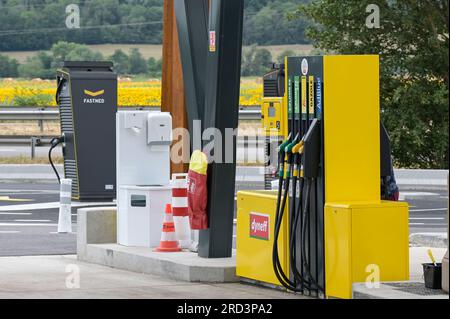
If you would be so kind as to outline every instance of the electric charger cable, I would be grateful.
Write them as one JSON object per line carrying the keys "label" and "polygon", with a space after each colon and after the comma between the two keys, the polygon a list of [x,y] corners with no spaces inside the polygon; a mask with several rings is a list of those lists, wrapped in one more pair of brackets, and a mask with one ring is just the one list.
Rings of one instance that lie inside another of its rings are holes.
{"label": "electric charger cable", "polygon": [[51,146],[49,150],[48,157],[49,161],[56,176],[59,184],[61,183],[60,177],[58,172],[53,162],[52,157],[52,151],[60,144],[64,143],[64,136],[60,136],[62,137],[57,137],[53,138],[50,142]]}

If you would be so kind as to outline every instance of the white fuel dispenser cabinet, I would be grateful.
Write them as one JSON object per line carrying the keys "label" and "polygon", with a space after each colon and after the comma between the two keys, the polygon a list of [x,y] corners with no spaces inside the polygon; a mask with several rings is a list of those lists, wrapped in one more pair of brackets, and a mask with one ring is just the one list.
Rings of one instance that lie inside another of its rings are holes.
{"label": "white fuel dispenser cabinet", "polygon": [[172,118],[170,113],[146,111],[118,111],[116,115],[117,165],[117,221],[118,243],[127,246],[155,247],[159,244],[160,234],[164,213],[165,204],[171,204],[170,171],[170,146],[172,142]]}

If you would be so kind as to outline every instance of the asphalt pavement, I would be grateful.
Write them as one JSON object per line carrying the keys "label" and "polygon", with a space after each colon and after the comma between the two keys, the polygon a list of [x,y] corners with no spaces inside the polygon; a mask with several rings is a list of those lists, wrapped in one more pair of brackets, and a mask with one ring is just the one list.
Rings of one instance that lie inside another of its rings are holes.
{"label": "asphalt pavement", "polygon": [[[260,147],[251,146],[245,147],[242,145],[238,145],[238,148],[236,154],[238,162],[255,162],[264,160],[264,149]],[[0,145],[0,157],[6,158],[24,156],[31,156],[31,145],[12,145]],[[35,147],[35,156],[40,157],[46,157],[48,154],[49,146],[44,145]],[[62,156],[62,151],[61,147],[58,147],[52,152],[53,156]]]}
{"label": "asphalt pavement", "polygon": [[[34,184],[4,183],[0,182],[0,256],[49,255],[53,254],[57,255],[72,254],[76,253],[76,213],[77,207],[72,208],[73,233],[67,234],[57,234],[58,211],[57,204],[59,200],[59,186],[55,183]],[[447,232],[446,210],[448,197],[446,192],[442,191],[426,192],[414,191],[415,199],[407,199],[410,205],[410,233],[425,232]],[[247,181],[241,176],[237,182],[237,190],[244,189],[263,189],[263,181]],[[416,196],[421,193],[428,195]],[[406,191],[402,194],[412,194]],[[50,206],[54,208],[46,208]]]}
{"label": "asphalt pavement", "polygon": [[56,207],[59,200],[59,184],[33,184],[0,183],[0,256],[20,256],[43,255],[57,255],[74,254],[76,250],[76,213],[77,207],[72,207],[72,227],[73,233],[61,234],[57,233],[57,228],[59,208],[45,208],[51,203]]}
{"label": "asphalt pavement", "polygon": [[447,232],[447,209],[448,193],[445,191],[436,191],[430,192],[428,191],[423,193],[429,194],[417,199],[409,199],[407,200],[410,206],[409,213],[410,233],[422,233],[426,232],[435,233],[442,233]]}

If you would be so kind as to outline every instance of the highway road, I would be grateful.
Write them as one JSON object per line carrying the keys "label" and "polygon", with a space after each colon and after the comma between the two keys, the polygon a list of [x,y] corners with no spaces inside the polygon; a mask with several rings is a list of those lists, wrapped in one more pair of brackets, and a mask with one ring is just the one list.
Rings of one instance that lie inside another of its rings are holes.
{"label": "highway road", "polygon": [[[242,162],[244,161],[253,163],[258,161],[262,162],[264,159],[264,149],[253,146],[249,147],[245,147],[245,150],[243,145],[239,145],[236,153],[238,162]],[[23,156],[27,157],[31,156],[31,146],[27,145],[0,145],[0,157],[14,157]],[[35,155],[38,157],[48,157],[49,146],[39,146],[35,148]],[[62,155],[61,147],[57,147],[53,152],[53,156]]]}
{"label": "highway road", "polygon": [[[0,145],[0,157],[6,158],[10,157],[27,156],[31,156],[31,145]],[[38,157],[44,157],[48,156],[49,146],[40,146],[35,148],[35,155]],[[54,156],[58,155],[62,156],[62,151],[60,147],[59,147],[52,152]]]}
{"label": "highway road", "polygon": [[[73,234],[57,234],[58,208],[48,208],[49,204],[59,202],[58,184],[30,184],[0,183],[0,256],[10,256],[56,254],[72,254],[76,252],[76,208],[72,208]],[[420,199],[409,200],[410,206],[410,232],[447,232],[446,210],[448,197],[446,192],[438,191]],[[237,182],[237,189],[260,189],[264,186],[261,181],[245,182]]]}

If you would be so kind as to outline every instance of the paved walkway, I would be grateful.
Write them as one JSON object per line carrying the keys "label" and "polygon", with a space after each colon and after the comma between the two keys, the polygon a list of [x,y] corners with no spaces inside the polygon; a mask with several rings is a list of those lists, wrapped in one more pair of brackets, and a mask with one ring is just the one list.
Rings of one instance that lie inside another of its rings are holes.
{"label": "paved walkway", "polygon": [[[306,298],[275,290],[240,283],[216,284],[192,283],[172,280],[150,275],[135,273],[94,264],[79,262],[74,255],[59,256],[0,257],[0,298],[87,298],[91,299],[104,298],[146,298],[193,299],[197,298],[216,299],[289,298]],[[421,262],[428,262],[427,247],[412,247],[410,251],[410,263],[411,281],[423,281]],[[437,260],[440,261],[446,249],[433,248],[433,252]]]}
{"label": "paved walkway", "polygon": [[[180,282],[159,277],[119,270],[103,266],[79,262],[74,255],[60,256],[6,257],[0,257],[0,298],[132,298],[162,298],[176,299],[193,298],[217,299],[288,298],[305,298],[299,296],[270,289],[258,287],[252,285],[235,283],[223,284],[211,284]],[[77,273],[79,273],[79,288],[76,288],[77,284]]]}

